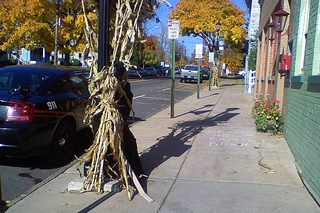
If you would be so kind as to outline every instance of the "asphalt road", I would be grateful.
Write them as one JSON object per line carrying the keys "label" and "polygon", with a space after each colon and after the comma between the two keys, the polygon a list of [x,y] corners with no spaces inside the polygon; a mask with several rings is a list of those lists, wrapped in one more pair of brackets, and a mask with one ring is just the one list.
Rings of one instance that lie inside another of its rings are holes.
{"label": "asphalt road", "polygon": [[[132,90],[134,94],[133,101],[133,109],[135,113],[134,121],[138,121],[147,118],[160,111],[170,106],[171,106],[171,81],[170,77],[158,77],[153,79],[146,79],[142,80],[136,79],[131,79],[130,81]],[[191,95],[197,92],[197,83],[180,83],[178,77],[175,81],[174,102],[178,102]],[[201,88],[208,84],[205,82],[201,84]],[[169,114],[170,117],[170,111]]]}
{"label": "asphalt road", "polygon": [[[48,165],[40,158],[32,158],[28,159],[2,159],[0,163],[1,167],[2,199],[9,202],[28,193],[40,185],[46,180],[55,176],[68,167],[68,162],[66,165],[57,167]],[[129,119],[134,126],[134,123],[147,118],[171,105],[171,77],[154,77],[156,78],[138,79],[130,79],[132,92],[134,93],[133,104],[133,109],[136,114]],[[177,102],[197,92],[197,83],[180,83],[179,79],[175,79],[174,101]],[[88,130],[84,130],[78,134],[78,143],[80,144],[75,154],[79,156],[84,153],[85,148],[89,146],[92,138]],[[200,85],[202,87],[207,86],[206,81]],[[170,112],[168,112],[168,116],[170,116]]]}

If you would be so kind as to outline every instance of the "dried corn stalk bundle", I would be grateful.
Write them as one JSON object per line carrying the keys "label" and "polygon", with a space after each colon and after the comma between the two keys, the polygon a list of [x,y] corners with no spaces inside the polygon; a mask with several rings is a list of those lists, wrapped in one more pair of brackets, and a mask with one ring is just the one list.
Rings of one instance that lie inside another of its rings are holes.
{"label": "dried corn stalk bundle", "polygon": [[[111,27],[113,30],[113,38],[111,44],[112,49],[111,62],[111,66],[105,67],[99,72],[96,57],[94,59],[90,74],[89,85],[90,96],[88,105],[86,111],[86,116],[92,129],[96,126],[95,118],[99,117],[98,127],[95,136],[94,142],[89,148],[84,156],[79,159],[80,163],[79,166],[84,162],[90,162],[91,165],[87,172],[87,177],[84,183],[83,191],[93,191],[102,192],[105,173],[110,177],[118,176],[127,190],[129,201],[132,197],[132,191],[128,180],[130,176],[134,181],[136,178],[132,172],[130,166],[126,161],[122,148],[123,144],[123,130],[124,122],[119,111],[118,100],[115,100],[116,93],[120,94],[120,98],[125,96],[129,107],[131,107],[130,101],[122,89],[127,82],[128,75],[125,73],[120,82],[114,75],[114,61],[120,61],[128,68],[130,64],[129,61],[133,52],[133,45],[140,32],[137,23],[143,0],[118,0],[116,4],[116,12],[115,21]],[[87,42],[86,50],[84,52],[93,54],[97,48],[97,37],[85,13],[84,1],[82,0],[83,9],[85,15],[86,27],[85,31]],[[149,197],[145,197],[149,201],[153,200]],[[138,187],[137,187],[140,194],[145,192],[140,192]]]}

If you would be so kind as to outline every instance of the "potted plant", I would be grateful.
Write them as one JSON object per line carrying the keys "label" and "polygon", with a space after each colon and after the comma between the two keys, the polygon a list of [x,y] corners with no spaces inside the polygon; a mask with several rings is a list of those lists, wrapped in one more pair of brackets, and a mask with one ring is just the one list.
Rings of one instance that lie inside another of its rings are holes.
{"label": "potted plant", "polygon": [[257,131],[263,132],[267,132],[268,130],[272,130],[274,134],[281,134],[283,131],[283,117],[280,108],[280,101],[279,101],[275,99],[271,99],[269,95],[268,94],[266,98],[261,94],[255,99],[254,104],[252,110],[252,114],[255,121],[255,123]]}

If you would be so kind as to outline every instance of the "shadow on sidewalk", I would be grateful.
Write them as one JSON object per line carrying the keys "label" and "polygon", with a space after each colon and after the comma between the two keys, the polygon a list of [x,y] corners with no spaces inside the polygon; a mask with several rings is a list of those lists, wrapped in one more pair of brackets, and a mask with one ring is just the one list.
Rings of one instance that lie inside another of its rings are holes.
{"label": "shadow on sidewalk", "polygon": [[[175,116],[175,118],[181,117],[188,114],[192,114],[199,115],[210,112],[215,105],[216,104],[207,104],[207,105],[200,107],[199,108],[192,111],[189,111],[179,115]],[[207,109],[204,108],[209,108]]]}
{"label": "shadow on sidewalk", "polygon": [[[224,123],[240,113],[233,113],[231,112],[240,108],[227,108],[226,110],[214,116],[196,120],[178,123],[173,127],[171,132],[166,136],[156,139],[159,141],[149,148],[143,151],[140,157],[145,171],[149,175],[155,169],[163,163],[168,160],[172,157],[178,157],[190,149],[192,146],[194,136],[200,133],[204,128],[217,125],[219,123]],[[214,105],[206,105],[193,111],[188,112],[180,116],[190,113],[198,115],[211,111]],[[205,110],[203,109],[211,106],[211,109]]]}

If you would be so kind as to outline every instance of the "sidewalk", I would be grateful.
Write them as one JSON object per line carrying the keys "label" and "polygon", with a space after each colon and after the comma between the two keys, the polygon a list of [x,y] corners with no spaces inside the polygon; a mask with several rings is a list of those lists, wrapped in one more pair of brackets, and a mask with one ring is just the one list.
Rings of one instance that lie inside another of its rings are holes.
{"label": "sidewalk", "polygon": [[79,176],[75,165],[70,168],[35,191],[11,206],[6,212],[42,213],[47,212],[135,212],[216,212],[220,213],[239,212],[293,212],[298,213],[313,212],[320,212],[319,207],[304,187],[299,177],[294,164],[294,159],[286,142],[282,136],[273,136],[267,133],[260,133],[256,132],[251,114],[251,94],[243,92],[245,86],[236,86],[231,84],[226,80],[222,80],[222,87],[201,90],[199,100],[195,94],[174,105],[174,118],[170,118],[170,107],[144,121],[137,123],[130,128],[137,139],[141,160],[145,170],[149,177],[143,185],[146,191],[154,200],[151,204],[138,194],[129,202],[125,190],[118,193],[106,193],[100,194],[92,193],[75,194],[67,191],[68,184]]}

